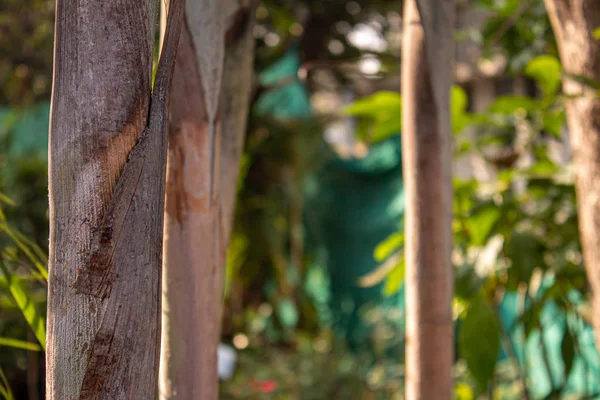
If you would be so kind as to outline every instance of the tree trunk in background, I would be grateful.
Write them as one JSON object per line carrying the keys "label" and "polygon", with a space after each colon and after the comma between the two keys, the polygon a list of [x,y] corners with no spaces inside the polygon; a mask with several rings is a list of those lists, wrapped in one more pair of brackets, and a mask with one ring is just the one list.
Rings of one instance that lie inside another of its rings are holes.
{"label": "tree trunk in background", "polygon": [[160,394],[162,399],[194,399],[209,400],[218,398],[217,348],[219,344],[227,242],[230,236],[235,200],[239,163],[242,152],[251,87],[254,43],[252,32],[256,3],[252,0],[251,5],[233,0],[204,0],[200,2],[188,2],[186,6],[186,25],[182,33],[173,85],[173,101],[171,105],[167,179],[163,297],[163,307]]}
{"label": "tree trunk in background", "polygon": [[407,318],[406,335],[406,398],[410,400],[451,399],[453,394],[452,370],[453,360],[453,326],[451,307],[453,292],[453,277],[451,261],[452,234],[451,135],[449,100],[452,77],[453,32],[454,0],[405,0],[402,66],[402,92],[403,98],[402,115],[403,165],[407,203],[406,208],[405,235],[406,275],[405,281]]}
{"label": "tree trunk in background", "polygon": [[[593,292],[593,308],[596,342],[597,348],[600,343],[600,98],[596,89],[566,77],[563,83],[563,91],[571,98],[566,101],[567,120],[577,178],[576,185],[580,232],[585,264],[589,281]],[[600,0],[545,0],[547,9],[556,38],[564,70],[568,74],[583,76],[600,83],[600,40],[593,38],[593,32],[600,27]]]}
{"label": "tree trunk in background", "polygon": [[156,397],[159,359],[161,264],[168,94],[183,15],[183,0],[172,0],[163,53],[155,81],[154,93],[151,97],[151,79],[156,5],[154,1],[126,2],[108,0],[100,2],[59,0],[57,4],[54,85],[53,89],[50,136],[50,253],[47,354],[47,399],[150,399]]}

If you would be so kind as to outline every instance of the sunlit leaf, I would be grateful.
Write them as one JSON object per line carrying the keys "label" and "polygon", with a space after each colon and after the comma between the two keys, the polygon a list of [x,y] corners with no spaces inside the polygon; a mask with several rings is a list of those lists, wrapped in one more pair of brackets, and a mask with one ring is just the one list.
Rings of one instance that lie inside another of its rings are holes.
{"label": "sunlit leaf", "polygon": [[357,282],[357,285],[361,287],[372,287],[382,282],[396,267],[403,258],[403,255],[401,251],[398,251],[387,258],[385,262],[367,274],[360,277]]}
{"label": "sunlit leaf", "polygon": [[494,374],[500,349],[500,325],[495,312],[483,297],[476,297],[472,301],[469,307],[465,318],[461,326],[459,334],[459,344],[460,354],[467,364],[469,371],[478,384],[481,391],[486,390]]}
{"label": "sunlit leaf", "polygon": [[37,343],[28,342],[17,339],[4,337],[0,337],[0,346],[10,347],[20,349],[34,351],[40,351],[42,350],[41,346]]}
{"label": "sunlit leaf", "polygon": [[375,143],[384,140],[393,135],[399,134],[401,130],[401,112],[402,104],[401,96],[398,92],[382,91],[368,97],[362,98],[347,106],[343,111],[345,115],[358,117],[362,128],[360,131],[363,132],[364,139],[372,143]]}
{"label": "sunlit leaf", "polygon": [[562,67],[559,60],[555,57],[551,55],[541,55],[531,60],[525,69],[525,74],[534,79],[544,94],[547,96],[555,94],[559,89],[561,82]]}
{"label": "sunlit leaf", "polygon": [[405,261],[403,256],[397,264],[388,275],[384,286],[383,291],[384,295],[389,296],[393,295],[399,291],[404,281],[405,275]]}
{"label": "sunlit leaf", "polygon": [[0,258],[0,268],[6,279],[10,291],[18,307],[32,329],[37,339],[44,350],[45,350],[45,340],[46,336],[45,327],[45,321],[41,314],[38,313],[35,303],[30,297],[24,287],[19,277],[10,273],[4,262]]}
{"label": "sunlit leaf", "polygon": [[369,116],[376,117],[389,112],[395,112],[399,117],[401,109],[401,96],[398,92],[384,91],[380,91],[373,95],[357,100],[345,108],[343,112],[347,115],[358,116]]}
{"label": "sunlit leaf", "polygon": [[487,241],[491,235],[492,231],[502,214],[498,206],[493,203],[487,203],[474,211],[468,218],[465,223],[468,229],[473,246],[483,246]]}
{"label": "sunlit leaf", "polygon": [[467,111],[468,107],[468,97],[465,91],[460,86],[454,85],[451,90],[451,117],[452,129],[453,133],[458,133],[464,130],[472,121]]}
{"label": "sunlit leaf", "polygon": [[464,383],[460,383],[456,385],[455,390],[455,396],[456,400],[473,400],[475,399],[475,395],[472,389],[468,384]]}
{"label": "sunlit leaf", "polygon": [[489,106],[488,111],[493,113],[497,113],[501,114],[510,115],[514,114],[520,111],[527,112],[531,112],[537,108],[537,105],[535,100],[531,98],[522,96],[510,95],[506,95],[497,98],[492,105]]}
{"label": "sunlit leaf", "polygon": [[374,257],[376,261],[381,262],[387,258],[393,253],[404,246],[404,232],[398,232],[389,236],[382,242],[377,245],[374,252]]}

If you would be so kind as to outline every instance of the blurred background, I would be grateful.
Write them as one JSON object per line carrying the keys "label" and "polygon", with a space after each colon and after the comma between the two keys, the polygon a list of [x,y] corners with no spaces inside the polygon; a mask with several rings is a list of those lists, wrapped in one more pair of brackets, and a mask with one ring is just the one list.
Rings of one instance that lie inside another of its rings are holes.
{"label": "blurred background", "polygon": [[[225,376],[221,384],[222,399],[402,399],[404,372],[403,220],[404,208],[400,124],[401,3],[397,1],[263,0],[257,11],[255,81],[240,181],[234,231],[228,255],[222,342],[236,350],[237,360],[232,376]],[[589,291],[583,267],[578,233],[573,174],[560,89],[562,68],[542,0],[457,0],[455,84],[452,93],[455,192],[453,261],[456,278],[453,308],[456,330],[456,399],[519,399],[600,398],[600,362],[589,323]],[[43,399],[48,227],[47,200],[47,143],[53,52],[54,2],[50,0],[1,0],[0,13],[0,399]]]}

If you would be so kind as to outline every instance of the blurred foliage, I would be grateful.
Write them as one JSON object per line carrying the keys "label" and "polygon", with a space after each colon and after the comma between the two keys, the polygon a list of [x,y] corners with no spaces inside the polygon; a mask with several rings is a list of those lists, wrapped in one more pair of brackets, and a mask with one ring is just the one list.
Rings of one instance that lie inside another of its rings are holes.
{"label": "blurred foliage", "polygon": [[[23,368],[23,351],[45,351],[45,306],[47,271],[45,267],[47,260],[44,253],[39,247],[10,225],[4,210],[5,206],[14,207],[16,203],[0,193],[0,307],[2,314],[0,321],[0,347],[14,349],[10,351],[3,351],[0,357],[0,366],[12,366],[8,379],[0,368],[0,395],[7,399],[16,398],[12,391],[9,382],[14,380],[15,367]],[[33,333],[33,337],[38,343],[28,341],[28,330]]]}
{"label": "blurred foliage", "polygon": [[[567,319],[585,320],[590,323],[586,310],[590,295],[586,280],[579,239],[573,172],[568,164],[561,164],[549,149],[560,142],[564,125],[563,97],[560,91],[562,67],[553,55],[541,55],[530,60],[523,71],[537,83],[540,97],[506,95],[498,97],[485,111],[470,117],[471,128],[477,132],[475,143],[460,133],[455,140],[468,146],[457,145],[457,156],[473,151],[482,155],[497,172],[497,180],[482,183],[476,180],[454,181],[454,242],[453,261],[456,271],[455,294],[455,316],[459,325],[458,356],[464,360],[477,385],[472,387],[474,393],[486,392],[496,376],[496,366],[500,356],[501,342],[507,353],[514,351],[514,333],[520,325],[524,330],[525,343],[533,332],[542,331],[541,314],[546,305],[551,304]],[[518,292],[524,305],[515,327],[502,327],[499,312],[504,293]],[[560,344],[566,378],[571,371],[576,355],[585,350],[577,344],[577,335],[567,325]],[[403,236],[395,233],[375,249],[375,258],[380,261],[403,250]],[[563,383],[552,387],[549,396],[567,396],[567,378]],[[550,367],[547,363],[543,367],[553,383]],[[397,280],[391,271],[384,279]],[[523,360],[515,359],[516,366]]]}
{"label": "blurred foliage", "polygon": [[3,0],[0,4],[0,88],[0,105],[31,105],[42,99],[48,99],[51,87],[52,75],[52,63],[54,20],[54,2],[47,0]]}
{"label": "blurred foliage", "polygon": [[485,51],[484,56],[489,57],[495,54],[500,54],[508,58],[508,70],[513,73],[521,73],[534,57],[548,53],[557,56],[557,50],[550,23],[548,19],[543,0],[477,0],[478,5],[489,16],[482,31],[471,33],[483,46]]}
{"label": "blurred foliage", "polygon": [[[304,179],[335,154],[321,134],[331,122],[351,120],[357,125],[354,140],[368,147],[400,132],[401,95],[380,82],[399,73],[401,6],[396,0],[321,1],[264,0],[257,12],[255,69],[262,73],[292,49],[297,49],[301,65],[290,80],[261,81],[253,94],[255,104],[270,91],[292,83],[312,97],[319,91],[337,95],[325,101],[326,113],[315,109],[315,117],[281,120],[253,111],[250,116],[240,181],[234,231],[228,257],[223,339],[239,347],[239,366],[234,379],[222,385],[222,398],[270,398],[307,399],[340,398],[388,399],[403,398],[403,353],[386,354],[389,343],[404,345],[402,328],[403,310],[382,311],[376,307],[362,311],[376,350],[368,353],[349,351],[319,318],[321,299],[309,288],[308,282],[328,280],[324,272],[309,268],[315,259],[304,244]],[[465,36],[482,46],[486,59],[499,55],[506,59],[508,73],[534,81],[534,93],[500,95],[483,112],[473,113],[466,90],[457,86],[451,92],[455,157],[476,153],[492,168],[498,178],[486,183],[472,179],[454,182],[455,287],[454,314],[457,327],[456,399],[484,397],[521,399],[533,383],[525,378],[527,362],[511,348],[519,334],[525,340],[539,335],[544,342],[543,310],[550,304],[569,322],[560,338],[560,356],[565,377],[575,370],[585,350],[579,336],[580,326],[589,321],[589,290],[582,265],[572,172],[568,163],[558,162],[551,148],[564,138],[564,96],[560,89],[563,78],[570,77],[598,89],[598,83],[563,72],[542,0],[456,0],[465,8],[476,8],[487,15],[485,27],[456,33],[459,40]],[[14,139],[11,127],[19,117],[17,111],[0,123],[0,194],[0,226],[0,398],[25,398],[25,370],[37,367],[30,356],[44,349],[47,239],[48,235],[46,159],[8,153]],[[19,109],[49,98],[51,84],[54,1],[45,0],[2,0],[0,10],[0,104]],[[379,266],[356,284],[366,287],[385,281],[382,289],[387,296],[400,291],[404,280],[403,234],[395,233],[372,250]],[[501,315],[502,299],[515,293],[521,305],[515,325],[508,326]],[[553,382],[546,398],[567,398],[567,382]],[[360,71],[365,56],[380,62],[376,73]],[[358,99],[350,104],[332,106],[348,90]],[[368,40],[359,40],[356,30],[369,31]],[[547,363],[541,366],[549,377],[553,375]],[[467,137],[466,128],[477,133]]]}

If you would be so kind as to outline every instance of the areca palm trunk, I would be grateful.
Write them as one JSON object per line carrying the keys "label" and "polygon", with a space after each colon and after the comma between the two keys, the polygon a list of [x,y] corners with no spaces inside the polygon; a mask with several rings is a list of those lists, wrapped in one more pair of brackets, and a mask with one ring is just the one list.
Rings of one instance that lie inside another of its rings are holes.
{"label": "areca palm trunk", "polygon": [[406,195],[405,238],[406,271],[405,278],[407,319],[406,332],[406,398],[410,400],[452,399],[453,336],[451,304],[453,293],[453,277],[451,261],[452,234],[451,135],[449,95],[451,87],[452,42],[454,13],[454,2],[450,0],[405,0],[402,60],[402,114],[403,168]]}
{"label": "areca palm trunk", "polygon": [[160,308],[162,224],[167,137],[166,132],[168,96],[183,13],[183,0],[172,0],[164,47],[153,90],[151,76],[154,39],[155,1],[123,2],[119,1],[57,0],[55,58],[52,100],[49,159],[50,241],[47,336],[47,398],[52,400],[75,399],[149,399],[155,397],[157,389],[160,333]]}
{"label": "areca palm trunk", "polygon": [[173,99],[170,116],[166,206],[163,299],[163,334],[160,394],[162,399],[218,399],[217,349],[219,344],[227,246],[231,232],[240,157],[242,153],[251,88],[254,41],[252,31],[256,2],[204,0],[196,2],[188,2],[186,8],[186,25],[182,33],[173,86]]}
{"label": "areca palm trunk", "polygon": [[600,100],[597,89],[585,81],[600,82],[600,40],[594,37],[594,33],[600,26],[600,3],[596,0],[545,0],[546,6],[557,42],[563,67],[567,75],[563,82],[563,90],[568,97],[566,101],[566,112],[569,134],[577,177],[576,186],[579,227],[584,258],[588,278],[593,294],[593,313],[596,345],[600,344]]}

